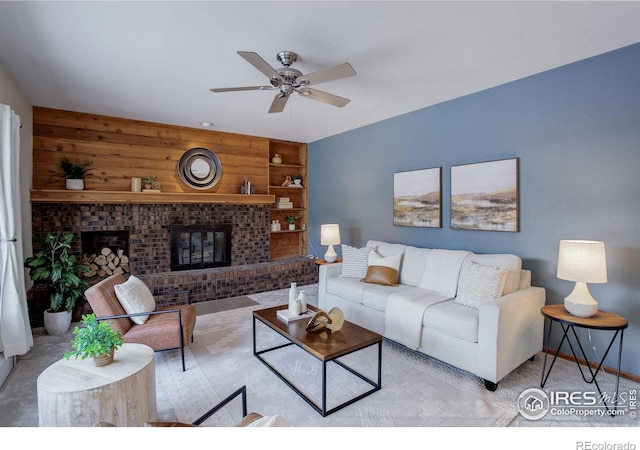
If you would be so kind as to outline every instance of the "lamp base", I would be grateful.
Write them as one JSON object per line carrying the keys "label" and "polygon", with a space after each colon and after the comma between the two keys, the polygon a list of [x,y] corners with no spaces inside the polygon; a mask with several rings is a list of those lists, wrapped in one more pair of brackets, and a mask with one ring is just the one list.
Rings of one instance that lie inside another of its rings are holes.
{"label": "lamp base", "polygon": [[324,255],[324,260],[328,263],[334,263],[337,259],[337,254],[334,249],[333,245],[329,245],[327,251]]}
{"label": "lamp base", "polygon": [[577,282],[572,292],[564,300],[564,305],[568,312],[577,317],[590,317],[594,315],[598,312],[598,303],[591,295],[585,282]]}

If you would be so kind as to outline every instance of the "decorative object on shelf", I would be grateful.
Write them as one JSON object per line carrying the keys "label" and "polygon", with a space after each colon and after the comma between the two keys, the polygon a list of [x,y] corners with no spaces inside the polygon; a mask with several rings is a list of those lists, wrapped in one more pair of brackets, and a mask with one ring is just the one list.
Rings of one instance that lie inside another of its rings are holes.
{"label": "decorative object on shelf", "polygon": [[272,158],[271,162],[274,164],[282,164],[282,159],[281,155],[276,153]]}
{"label": "decorative object on shelf", "polygon": [[441,175],[442,167],[433,168],[394,173],[393,221],[393,226],[425,227],[442,228]]}
{"label": "decorative object on shelf", "polygon": [[57,166],[63,173],[66,180],[66,189],[73,190],[84,190],[84,178],[92,168],[88,167],[93,163],[92,161],[86,162],[78,160],[75,163],[71,161],[66,157],[64,157],[58,161]]}
{"label": "decorative object on shelf", "polygon": [[285,219],[289,225],[289,230],[295,230],[295,220],[296,220],[300,217],[296,216],[287,215],[285,218]]}
{"label": "decorative object on shelf", "polygon": [[243,184],[240,189],[241,194],[254,194],[255,192],[255,187],[251,182],[247,180]]}
{"label": "decorative object on shelf", "polygon": [[143,182],[144,186],[144,189],[148,189],[146,190],[152,189],[153,183],[155,182],[154,178],[147,176],[149,177],[144,178]]}
{"label": "decorative object on shelf", "polygon": [[297,300],[297,286],[296,282],[292,282],[288,294],[288,309],[290,310],[294,309],[296,300]]}
{"label": "decorative object on shelf", "polygon": [[93,313],[82,317],[83,328],[76,326],[73,332],[75,336],[72,342],[73,350],[65,352],[64,356],[67,360],[73,356],[77,359],[79,357],[83,360],[88,358],[92,358],[96,366],[102,366],[107,365],[113,362],[114,351],[121,347],[123,343],[123,339],[120,332],[113,329],[109,321],[99,321]]}
{"label": "decorative object on shelf", "polygon": [[451,167],[451,229],[458,229],[519,232],[519,197],[518,180],[519,162],[518,158],[470,164]]}
{"label": "decorative object on shelf", "polygon": [[340,331],[344,323],[344,315],[341,309],[337,307],[333,307],[328,313],[324,311],[318,311],[307,324],[306,331],[309,332],[318,332],[327,329],[331,332],[335,332]]}
{"label": "decorative object on shelf", "polygon": [[215,153],[208,149],[200,147],[188,149],[179,160],[177,169],[180,179],[189,186],[195,189],[203,190],[212,188],[220,181],[222,173],[222,168],[220,160]]}
{"label": "decorative object on shelf", "polygon": [[321,245],[327,245],[328,248],[324,256],[325,261],[328,263],[334,263],[337,258],[337,254],[332,246],[341,244],[339,224],[322,224],[321,227]]}
{"label": "decorative object on shelf", "polygon": [[134,192],[141,192],[142,190],[142,180],[143,179],[134,177],[135,178],[131,178],[131,191]]}
{"label": "decorative object on shelf", "polygon": [[297,185],[301,185],[302,181],[302,177],[299,175],[294,175],[292,178],[294,184]]}
{"label": "decorative object on shelf", "polygon": [[575,281],[574,289],[564,300],[564,305],[568,312],[579,317],[590,317],[598,312],[598,304],[591,294],[586,283],[607,283],[607,273],[605,247],[604,242],[583,240],[561,240],[559,246],[557,277],[564,280]]}
{"label": "decorative object on shelf", "polygon": [[292,179],[290,176],[286,176],[285,179],[281,185],[281,187],[288,187],[292,185],[293,183]]}
{"label": "decorative object on shelf", "polygon": [[289,197],[279,197],[276,202],[275,207],[275,208],[282,209],[292,209],[293,207],[293,202],[291,202]]}
{"label": "decorative object on shelf", "polygon": [[35,282],[41,282],[47,285],[49,292],[50,308],[44,312],[44,323],[46,331],[52,335],[60,335],[65,333],[70,326],[73,310],[78,300],[83,298],[84,290],[89,287],[88,283],[79,277],[79,273],[86,272],[89,268],[79,263],[74,255],[70,253],[71,245],[74,237],[73,233],[48,233],[44,240],[44,246],[43,250],[25,260],[25,267],[29,269],[30,278]]}

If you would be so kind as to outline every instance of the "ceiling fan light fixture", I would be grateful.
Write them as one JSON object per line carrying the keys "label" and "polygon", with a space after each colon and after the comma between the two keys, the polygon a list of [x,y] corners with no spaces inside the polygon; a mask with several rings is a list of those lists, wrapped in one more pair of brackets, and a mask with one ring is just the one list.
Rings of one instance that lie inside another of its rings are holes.
{"label": "ceiling fan light fixture", "polygon": [[294,92],[298,92],[299,95],[337,107],[344,107],[351,100],[339,96],[307,87],[326,82],[354,76],[356,72],[348,63],[344,63],[305,74],[294,68],[290,67],[297,59],[299,55],[290,51],[282,51],[277,54],[277,59],[284,67],[275,69],[255,52],[240,51],[236,52],[255,68],[268,77],[271,86],[251,86],[209,89],[214,93],[223,92],[278,89],[279,93],[275,97],[268,113],[277,113],[282,112],[287,102],[288,97]]}

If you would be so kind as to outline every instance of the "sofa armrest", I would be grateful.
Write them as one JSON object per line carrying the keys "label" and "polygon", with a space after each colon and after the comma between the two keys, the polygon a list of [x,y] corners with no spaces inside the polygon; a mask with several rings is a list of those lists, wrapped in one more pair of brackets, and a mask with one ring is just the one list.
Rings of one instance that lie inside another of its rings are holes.
{"label": "sofa armrest", "polygon": [[480,366],[484,367],[490,372],[482,375],[486,379],[496,383],[504,376],[541,350],[543,346],[544,320],[540,310],[546,304],[546,292],[544,288],[538,287],[528,287],[499,298],[494,301],[481,305],[479,309],[479,331],[478,337]]}
{"label": "sofa armrest", "polygon": [[327,283],[328,279],[340,276],[342,269],[342,263],[334,263],[330,264],[324,264],[319,266],[319,275],[318,298],[318,307],[321,309],[325,309],[324,302],[325,304],[325,296]]}

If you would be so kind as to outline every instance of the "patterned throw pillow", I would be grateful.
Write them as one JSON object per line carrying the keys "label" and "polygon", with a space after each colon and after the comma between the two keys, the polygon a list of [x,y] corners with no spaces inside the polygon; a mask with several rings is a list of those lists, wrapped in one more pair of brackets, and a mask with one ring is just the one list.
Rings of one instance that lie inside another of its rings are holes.
{"label": "patterned throw pillow", "polygon": [[342,243],[342,260],[343,258],[341,276],[342,277],[361,279],[365,277],[367,272],[369,255],[372,249],[367,247],[359,248],[352,247]]}
{"label": "patterned throw pillow", "polygon": [[483,265],[472,261],[467,261],[463,266],[460,273],[457,294],[454,303],[477,309],[484,303],[492,301],[501,296],[503,291],[506,279],[507,268]]}
{"label": "patterned throw pillow", "polygon": [[[115,285],[115,293],[123,308],[127,314],[131,314],[147,312],[151,312],[155,310],[156,304],[152,293],[143,281],[131,274],[125,283]],[[148,315],[134,316],[130,318],[135,323],[141,325],[145,323],[149,316]]]}

